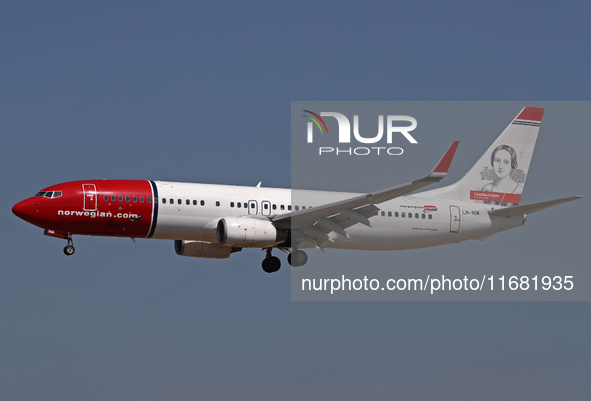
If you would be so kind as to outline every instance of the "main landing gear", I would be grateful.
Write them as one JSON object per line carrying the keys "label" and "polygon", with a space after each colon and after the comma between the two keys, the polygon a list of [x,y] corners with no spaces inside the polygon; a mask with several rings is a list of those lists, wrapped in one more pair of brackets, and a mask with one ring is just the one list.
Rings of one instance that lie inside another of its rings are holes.
{"label": "main landing gear", "polygon": [[307,254],[303,251],[295,249],[294,251],[289,254],[287,259],[289,264],[294,267],[298,267],[302,266],[306,264],[308,260],[308,258]]}
{"label": "main landing gear", "polygon": [[[279,258],[272,256],[272,248],[266,248],[266,257],[262,262],[262,266],[263,270],[267,273],[273,273],[278,271],[281,266],[281,262]],[[297,267],[302,266],[306,264],[308,260],[307,254],[303,251],[295,249],[288,255],[287,259],[289,264],[293,267]]]}
{"label": "main landing gear", "polygon": [[277,272],[280,268],[281,266],[281,262],[278,257],[275,257],[271,255],[272,248],[267,248],[266,251],[266,256],[264,260],[262,262],[262,266],[263,270],[267,273],[272,273]]}

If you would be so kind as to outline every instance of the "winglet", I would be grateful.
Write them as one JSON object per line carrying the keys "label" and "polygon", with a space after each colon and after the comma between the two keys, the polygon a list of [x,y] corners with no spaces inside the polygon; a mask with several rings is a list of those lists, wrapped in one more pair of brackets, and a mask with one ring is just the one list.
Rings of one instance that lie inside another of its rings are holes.
{"label": "winglet", "polygon": [[445,154],[438,163],[433,170],[432,173],[439,173],[446,174],[448,171],[460,141],[454,141]]}
{"label": "winglet", "polygon": [[448,171],[460,141],[454,141],[447,151],[434,168],[430,174],[423,178],[416,181],[422,181],[437,182],[444,178]]}

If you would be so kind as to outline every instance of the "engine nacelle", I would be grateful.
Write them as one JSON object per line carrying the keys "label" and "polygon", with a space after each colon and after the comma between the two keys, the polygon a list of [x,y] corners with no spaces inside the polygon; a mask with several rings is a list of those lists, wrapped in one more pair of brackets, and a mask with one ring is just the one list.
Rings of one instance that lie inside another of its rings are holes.
{"label": "engine nacelle", "polygon": [[237,247],[227,246],[208,242],[185,240],[175,240],[174,242],[175,252],[180,256],[223,259],[229,257],[231,253],[240,251],[242,249]]}
{"label": "engine nacelle", "polygon": [[278,230],[271,221],[245,217],[232,217],[221,219],[218,223],[216,232],[218,243],[225,246],[246,247],[271,247],[286,240],[287,234],[287,230]]}

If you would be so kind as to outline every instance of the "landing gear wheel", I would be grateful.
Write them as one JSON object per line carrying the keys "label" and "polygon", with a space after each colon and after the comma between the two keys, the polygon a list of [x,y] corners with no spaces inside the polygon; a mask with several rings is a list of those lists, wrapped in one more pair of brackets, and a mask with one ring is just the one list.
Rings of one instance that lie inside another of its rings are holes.
{"label": "landing gear wheel", "polygon": [[272,273],[276,272],[280,269],[281,265],[279,258],[271,256],[272,257],[265,258],[262,263],[262,267],[265,272],[268,273]]}
{"label": "landing gear wheel", "polygon": [[298,267],[302,266],[306,264],[308,260],[308,256],[305,252],[300,250],[295,250],[297,251],[294,251],[288,255],[288,261],[292,267]]}
{"label": "landing gear wheel", "polygon": [[67,245],[63,250],[65,255],[70,256],[74,254],[75,253],[75,249],[73,245]]}

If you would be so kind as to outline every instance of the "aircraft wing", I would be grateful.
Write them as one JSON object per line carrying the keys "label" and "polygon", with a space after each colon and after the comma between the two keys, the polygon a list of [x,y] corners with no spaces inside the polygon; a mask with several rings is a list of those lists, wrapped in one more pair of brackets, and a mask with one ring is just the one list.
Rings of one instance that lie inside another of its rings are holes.
{"label": "aircraft wing", "polygon": [[572,197],[540,202],[501,209],[498,209],[487,212],[493,216],[505,217],[522,216],[525,214],[529,214],[552,207],[558,205],[578,199],[583,198],[583,196],[576,196]]}
{"label": "aircraft wing", "polygon": [[406,184],[355,197],[348,199],[311,208],[275,216],[272,221],[282,225],[290,224],[293,228],[294,222],[302,233],[317,245],[329,239],[328,234],[333,231],[347,238],[346,228],[358,223],[372,227],[368,218],[378,214],[379,209],[375,205],[410,193],[441,180],[447,173],[460,141],[455,141],[430,173],[426,176]]}

